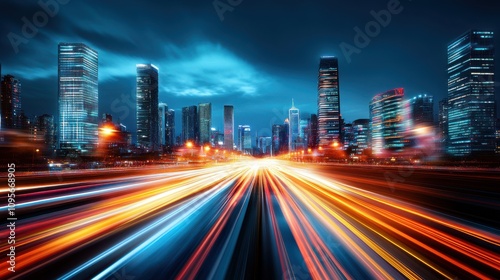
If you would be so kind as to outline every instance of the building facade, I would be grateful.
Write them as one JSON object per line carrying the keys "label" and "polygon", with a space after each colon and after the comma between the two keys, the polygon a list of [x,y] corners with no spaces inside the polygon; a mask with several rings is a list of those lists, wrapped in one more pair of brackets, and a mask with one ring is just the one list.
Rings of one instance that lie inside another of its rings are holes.
{"label": "building facade", "polygon": [[211,103],[200,103],[198,106],[198,113],[199,135],[199,141],[201,145],[208,144],[210,143],[210,133],[211,129],[212,113],[212,108]]}
{"label": "building facade", "polygon": [[182,134],[181,136],[183,145],[189,141],[193,143],[199,143],[198,134],[199,136],[198,127],[198,117],[197,106],[191,106],[182,108]]}
{"label": "building facade", "polygon": [[482,31],[472,30],[463,34],[448,45],[448,149],[448,153],[454,156],[467,156],[473,154],[492,154],[495,150],[495,122],[496,118],[494,72],[494,33],[490,31]]}
{"label": "building facade", "polygon": [[414,127],[429,126],[434,126],[434,100],[432,95],[425,94],[421,94],[410,99],[411,119]]}
{"label": "building facade", "polygon": [[401,152],[404,146],[403,139],[403,106],[404,88],[398,88],[377,95],[373,98],[370,104],[371,141],[373,154],[377,156],[382,156],[386,152]]}
{"label": "building facade", "polygon": [[318,85],[318,141],[320,146],[328,146],[335,142],[340,142],[341,138],[341,123],[340,100],[339,75],[338,60],[336,57],[321,57],[319,66]]}
{"label": "building facade", "polygon": [[158,98],[159,78],[158,80],[159,68],[152,64],[137,64],[136,67],[137,74],[136,79],[137,86],[136,90],[137,98],[137,143],[139,147],[149,151],[154,151],[158,150],[160,145],[159,136],[159,122],[158,107],[159,103]]}
{"label": "building facade", "polygon": [[234,142],[234,107],[231,105],[225,105],[224,108],[224,146],[226,150],[233,150]]}
{"label": "building facade", "polygon": [[1,81],[0,104],[1,102],[0,111],[1,116],[0,123],[0,128],[5,129],[21,129],[21,82],[12,75],[5,75]]}
{"label": "building facade", "polygon": [[292,106],[289,110],[289,130],[288,135],[289,133],[288,146],[289,144],[288,150],[290,151],[294,151],[300,148],[300,113],[299,109],[294,106],[294,102],[292,98]]}
{"label": "building facade", "polygon": [[95,149],[98,141],[98,126],[99,122],[98,113],[98,53],[94,50],[86,45],[81,43],[60,43],[58,47],[58,90],[59,112],[58,133],[59,149],[77,150],[83,153],[88,153]]}

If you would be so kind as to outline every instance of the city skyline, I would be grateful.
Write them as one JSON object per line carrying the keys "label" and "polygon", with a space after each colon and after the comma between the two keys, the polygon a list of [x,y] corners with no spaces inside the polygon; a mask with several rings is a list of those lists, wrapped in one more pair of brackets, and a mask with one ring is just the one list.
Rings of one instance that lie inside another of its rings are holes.
{"label": "city skyline", "polygon": [[[156,51],[149,48],[140,49],[142,45],[133,35],[136,26],[122,26],[111,33],[110,27],[99,27],[102,33],[112,36],[101,36],[91,25],[85,28],[78,22],[67,18],[66,14],[80,7],[80,3],[72,2],[60,8],[60,12],[26,44],[21,44],[16,55],[8,39],[3,41],[6,52],[1,54],[2,72],[12,74],[23,82],[23,107],[29,115],[55,114],[55,94],[49,94],[55,89],[53,47],[62,41],[81,41],[94,47],[99,53],[99,92],[100,97],[99,114],[110,113],[126,125],[132,132],[136,131],[134,104],[134,64],[143,62],[154,63],[162,69],[160,78],[159,101],[166,103],[177,112],[189,104],[212,103],[213,111],[213,127],[222,129],[222,109],[228,97],[238,109],[235,114],[235,124],[250,124],[254,131],[270,136],[272,123],[280,123],[286,118],[289,105],[281,101],[281,97],[294,98],[298,108],[305,113],[316,113],[315,104],[317,58],[323,55],[334,55],[338,57],[342,80],[341,91],[342,116],[347,122],[368,117],[368,103],[373,96],[390,88],[404,87],[409,98],[424,92],[433,95],[436,101],[446,97],[446,45],[466,30],[478,27],[494,31],[498,30],[498,21],[490,11],[458,2],[450,14],[451,21],[460,18],[461,22],[443,32],[436,27],[443,26],[442,22],[434,22],[433,28],[423,26],[415,27],[417,32],[410,34],[400,32],[426,6],[422,3],[401,2],[403,12],[392,16],[392,22],[386,27],[358,54],[352,54],[350,64],[339,46],[343,42],[354,45],[355,27],[362,27],[372,20],[371,10],[377,12],[386,8],[387,2],[383,1],[371,5],[363,4],[352,15],[351,19],[341,18],[345,27],[326,30],[322,26],[317,33],[328,34],[329,40],[314,34],[310,40],[300,28],[297,35],[292,37],[312,44],[301,52],[295,48],[279,53],[274,46],[267,55],[271,60],[263,64],[262,60],[269,41],[261,38],[241,38],[228,41],[230,36],[214,36],[222,31],[238,34],[238,28],[245,22],[251,22],[248,13],[256,9],[255,3],[243,3],[232,12],[225,15],[225,20],[221,22],[211,3],[197,7],[192,12],[200,15],[199,19],[210,27],[206,36],[197,36],[188,23],[181,22],[180,26],[186,28],[182,36],[170,29],[161,32],[150,27],[148,37],[161,46]],[[20,32],[22,23],[15,14],[7,16],[5,34]],[[422,49],[421,39],[428,34],[433,40],[426,41],[426,54],[429,63],[415,60],[415,51]],[[251,56],[238,45],[246,41],[256,43],[256,57]],[[52,26],[63,20],[68,21],[68,25],[82,32],[69,32]],[[82,10],[81,21],[97,12],[89,4]],[[231,84],[223,85],[210,74],[202,81],[202,73],[217,73]],[[175,4],[163,6],[168,12],[185,11],[186,7]],[[402,44],[397,52],[385,52],[385,44]],[[188,87],[178,91],[171,91],[167,88],[176,85],[183,81]],[[258,109],[264,113],[251,118],[246,115]],[[30,59],[32,49],[37,49],[38,60]],[[280,10],[281,14],[295,14],[295,9]],[[41,102],[48,104],[45,111],[34,105]],[[334,4],[319,3],[309,8],[315,10],[322,6]],[[296,59],[282,60],[286,52]],[[26,74],[29,69],[40,69],[36,73]],[[42,9],[35,5],[25,4],[35,10]],[[219,61],[217,68],[210,61]],[[313,28],[319,23],[314,22],[308,27]],[[257,105],[263,97],[267,102]],[[271,20],[265,12],[265,22]],[[100,9],[109,10],[109,6],[105,5]],[[363,84],[356,80],[363,76]],[[236,76],[245,77],[244,83]],[[277,28],[276,24],[271,24],[272,30]],[[215,94],[213,90],[218,88],[220,93]],[[496,90],[497,101],[500,91]]]}

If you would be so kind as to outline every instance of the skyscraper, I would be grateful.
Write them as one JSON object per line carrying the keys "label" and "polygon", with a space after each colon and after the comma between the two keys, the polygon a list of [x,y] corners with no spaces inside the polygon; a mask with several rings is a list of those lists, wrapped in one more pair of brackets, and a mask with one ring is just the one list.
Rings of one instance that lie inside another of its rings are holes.
{"label": "skyscraper", "polygon": [[198,107],[198,113],[199,135],[199,140],[200,144],[209,144],[210,142],[210,134],[211,124],[212,112],[211,103],[200,103]]}
{"label": "skyscraper", "polygon": [[78,150],[83,153],[87,153],[94,149],[98,141],[98,53],[86,45],[81,43],[60,43],[58,47],[58,87],[59,109],[59,128],[58,132],[59,138],[59,148],[64,149]]}
{"label": "skyscraper", "polygon": [[414,127],[421,126],[434,126],[434,108],[433,110],[434,105],[433,96],[426,94],[421,94],[414,97],[410,100],[411,110],[411,117]]}
{"label": "skyscraper", "polygon": [[166,122],[166,146],[167,148],[171,148],[175,146],[176,145],[175,136],[175,112],[172,108],[167,111]]}
{"label": "skyscraper", "polygon": [[242,152],[247,154],[251,154],[252,150],[251,133],[251,129],[249,125],[239,125],[238,128],[238,150]]}
{"label": "skyscraper", "polygon": [[1,81],[1,95],[0,99],[1,105],[1,118],[0,123],[2,129],[21,129],[21,82],[12,75],[5,75]]}
{"label": "skyscraper", "polygon": [[158,110],[158,114],[159,122],[158,120],[159,128],[159,141],[160,145],[165,146],[166,146],[166,130],[167,124],[166,126],[167,120],[168,108],[167,104],[163,103],[159,103]]}
{"label": "skyscraper", "polygon": [[152,151],[158,150],[160,141],[159,140],[158,109],[159,79],[158,81],[159,70],[154,64],[137,64],[136,67],[137,74],[136,78],[137,88],[137,142],[138,146],[147,150]]}
{"label": "skyscraper", "polygon": [[403,128],[403,106],[404,88],[398,88],[377,95],[373,98],[370,104],[370,112],[371,132],[373,155],[382,155],[385,151],[394,152],[401,151],[404,145],[402,136]]}
{"label": "skyscraper", "polygon": [[338,59],[335,57],[331,57],[325,56],[320,59],[318,82],[318,130],[319,146],[327,146],[335,142],[340,142],[341,126],[340,99],[339,82]]}
{"label": "skyscraper", "polygon": [[294,106],[294,102],[292,98],[292,106],[289,110],[289,137],[288,141],[289,145],[289,151],[295,151],[297,148],[300,132],[300,116],[299,109]]}
{"label": "skyscraper", "polygon": [[231,105],[225,105],[224,108],[224,146],[226,150],[231,150],[233,149],[234,141],[234,107]]}
{"label": "skyscraper", "polygon": [[464,156],[475,154],[493,153],[495,149],[495,122],[496,116],[494,78],[494,33],[490,31],[481,31],[473,30],[465,33],[448,45],[448,102],[449,106],[448,117],[448,132],[449,138],[448,153],[455,156]]}
{"label": "skyscraper", "polygon": [[182,108],[182,142],[185,143],[189,141],[196,143],[198,143],[198,117],[197,106],[191,106]]}

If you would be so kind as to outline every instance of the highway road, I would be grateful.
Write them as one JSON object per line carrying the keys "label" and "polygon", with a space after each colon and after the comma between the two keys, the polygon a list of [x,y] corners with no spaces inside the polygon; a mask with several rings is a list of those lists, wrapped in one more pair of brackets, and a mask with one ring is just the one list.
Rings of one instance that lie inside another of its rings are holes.
{"label": "highway road", "polygon": [[[7,254],[9,229],[5,226],[1,229],[3,257],[0,278],[25,279],[345,279],[485,279],[498,278],[500,274],[500,175],[498,171],[447,168],[435,169],[400,166],[391,167],[307,164],[268,159],[260,159],[221,164],[162,168],[126,169],[35,174],[18,174],[16,184],[15,273],[8,270]],[[8,201],[3,189],[1,200]],[[7,213],[5,202],[0,211]]]}

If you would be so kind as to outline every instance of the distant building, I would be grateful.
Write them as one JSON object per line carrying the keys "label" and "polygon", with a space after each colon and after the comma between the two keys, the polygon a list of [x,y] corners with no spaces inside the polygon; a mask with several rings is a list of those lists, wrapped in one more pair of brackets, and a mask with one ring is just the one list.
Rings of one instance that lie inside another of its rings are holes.
{"label": "distant building", "polygon": [[226,150],[233,150],[234,144],[234,107],[231,105],[225,105],[224,108],[224,146]]}
{"label": "distant building", "polygon": [[166,121],[166,127],[165,132],[166,136],[166,144],[165,144],[167,148],[171,148],[177,145],[175,137],[175,110],[171,109],[170,108],[167,112]]}
{"label": "distant building", "polygon": [[190,106],[182,108],[182,143],[184,144],[189,141],[196,143],[198,143],[198,136],[199,134],[198,129],[198,125],[197,106]]}
{"label": "distant building", "polygon": [[443,98],[439,103],[439,112],[438,119],[439,117],[438,124],[439,130],[438,134],[440,138],[441,146],[445,148],[448,146],[448,111],[449,106],[448,103],[448,98]]}
{"label": "distant building", "polygon": [[158,78],[159,74],[159,70],[154,64],[136,64],[137,75],[136,79],[137,85],[137,143],[139,147],[150,151],[154,151],[158,150],[160,145],[159,134],[158,106],[159,82]]}
{"label": "distant building", "polygon": [[350,123],[346,123],[348,124],[343,125],[342,130],[343,128],[343,134],[342,132],[343,140],[342,138],[343,148],[345,150],[347,150],[355,145],[355,140],[354,136],[353,125]]}
{"label": "distant building", "polygon": [[205,144],[210,143],[210,131],[211,127],[212,111],[211,103],[200,103],[198,107],[198,113],[199,135],[199,141],[201,145]]}
{"label": "distant building", "polygon": [[421,94],[414,97],[410,100],[411,112],[411,119],[414,127],[425,126],[434,126],[434,108],[433,110],[434,105],[433,96],[426,94]]}
{"label": "distant building", "polygon": [[12,75],[5,75],[1,81],[1,96],[0,101],[1,105],[0,110],[1,115],[0,124],[0,128],[5,129],[21,129],[21,82]]}
{"label": "distant building", "polygon": [[282,126],[277,124],[276,124],[272,126],[272,137],[271,154],[272,156],[276,156],[280,154],[281,148],[281,144],[280,137],[282,129]]}
{"label": "distant building", "polygon": [[54,118],[52,115],[45,114],[40,116],[35,117],[35,119],[32,130],[33,140],[37,142],[42,143],[43,149],[43,154],[47,155],[52,154],[57,147],[56,132]]}
{"label": "distant building", "polygon": [[352,150],[353,154],[360,155],[364,154],[365,151],[371,147],[370,142],[371,138],[370,133],[370,119],[357,119],[352,124],[352,128],[354,139],[353,149]]}
{"label": "distant building", "polygon": [[320,62],[318,80],[318,140],[320,146],[328,146],[335,142],[341,142],[341,124],[340,101],[339,76],[338,61],[337,57],[326,57],[321,57]]}
{"label": "distant building", "polygon": [[162,147],[166,146],[166,134],[167,122],[168,108],[167,104],[163,103],[159,103],[158,109],[158,113],[159,135],[159,142]]}
{"label": "distant building", "polygon": [[307,143],[308,147],[313,149],[317,147],[318,143],[318,120],[317,115],[313,114],[311,114],[308,125],[308,130]]}
{"label": "distant building", "polygon": [[131,133],[127,131],[125,126],[121,124],[114,123],[111,114],[104,114],[99,125],[99,152],[104,156],[110,156],[122,154],[128,152],[128,148],[131,143]]}
{"label": "distant building", "polygon": [[272,141],[272,137],[259,137],[258,140],[258,147],[261,154],[265,155],[269,155],[271,151]]}
{"label": "distant building", "polygon": [[493,154],[495,150],[495,127],[496,113],[494,77],[494,32],[473,30],[465,33],[453,41],[448,46],[448,133],[449,137],[448,148],[448,153],[454,156],[465,156],[477,154]]}
{"label": "distant building", "polygon": [[292,98],[292,106],[289,110],[289,130],[288,134],[289,136],[288,141],[289,151],[293,151],[297,150],[300,146],[300,116],[299,109],[294,106],[294,102]]}
{"label": "distant building", "polygon": [[392,152],[401,152],[404,146],[403,139],[403,106],[404,88],[398,88],[377,95],[373,98],[370,104],[371,139],[373,154],[381,156],[385,151]]}
{"label": "distant building", "polygon": [[247,154],[251,154],[252,152],[251,130],[251,129],[249,125],[239,125],[238,128],[238,150],[242,152]]}

